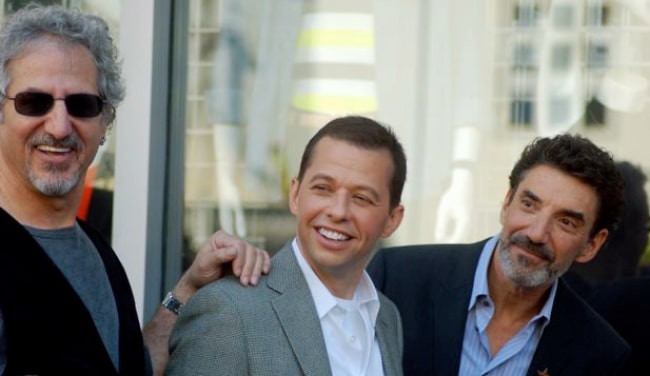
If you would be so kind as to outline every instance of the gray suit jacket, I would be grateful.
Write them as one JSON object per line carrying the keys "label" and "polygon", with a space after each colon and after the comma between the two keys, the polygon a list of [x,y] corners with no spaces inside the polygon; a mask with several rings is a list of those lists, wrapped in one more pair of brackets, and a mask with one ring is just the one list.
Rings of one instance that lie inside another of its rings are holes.
{"label": "gray suit jacket", "polygon": [[[234,278],[223,278],[202,288],[184,306],[170,338],[170,359],[166,375],[313,375],[318,376],[331,375],[326,347],[316,309],[310,291],[289,243],[274,256],[270,274],[261,278],[257,287],[244,287]],[[399,314],[394,304],[380,294],[380,307],[375,329],[382,357],[385,376],[401,375],[402,329]]]}

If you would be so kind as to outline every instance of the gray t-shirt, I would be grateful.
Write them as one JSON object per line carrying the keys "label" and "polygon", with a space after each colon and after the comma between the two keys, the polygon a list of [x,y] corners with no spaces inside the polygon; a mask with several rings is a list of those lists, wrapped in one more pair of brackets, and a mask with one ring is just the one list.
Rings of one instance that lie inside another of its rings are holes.
{"label": "gray t-shirt", "polygon": [[[76,223],[74,227],[54,230],[43,230],[24,226],[35,239],[62,272],[81,299],[90,313],[115,367],[119,370],[119,319],[115,302],[110,283],[101,258],[93,243]],[[0,314],[0,375],[4,372],[6,361],[6,340],[4,336],[4,325]]]}

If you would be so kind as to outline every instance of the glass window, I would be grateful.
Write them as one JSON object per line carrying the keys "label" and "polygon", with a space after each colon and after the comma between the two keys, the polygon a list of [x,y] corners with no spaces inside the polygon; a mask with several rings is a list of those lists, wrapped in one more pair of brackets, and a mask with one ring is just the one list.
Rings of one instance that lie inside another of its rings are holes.
{"label": "glass window", "polygon": [[630,8],[631,2],[548,0],[469,1],[289,0],[191,0],[189,15],[185,181],[185,237],[193,250],[216,229],[225,229],[273,252],[294,236],[294,221],[286,205],[290,178],[296,174],[302,150],[310,136],[332,117],[352,113],[367,115],[392,126],[405,144],[409,161],[409,173],[403,197],[406,216],[399,230],[383,244],[407,244],[431,242],[478,240],[498,232],[500,204],[506,193],[508,172],[524,146],[535,137],[565,132],[582,133],[613,152],[617,158],[645,166],[648,162],[644,142],[650,132],[644,121],[649,116],[647,82],[650,71],[650,15],[646,8]]}

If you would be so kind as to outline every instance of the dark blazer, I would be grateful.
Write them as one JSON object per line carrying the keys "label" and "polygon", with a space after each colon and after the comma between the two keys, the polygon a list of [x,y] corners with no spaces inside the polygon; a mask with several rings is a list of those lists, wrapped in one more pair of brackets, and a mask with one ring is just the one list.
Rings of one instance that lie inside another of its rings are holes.
{"label": "dark blazer", "polygon": [[82,301],[65,277],[29,233],[5,211],[0,208],[0,238],[5,239],[0,254],[0,301],[7,343],[7,356],[5,374],[71,375],[143,375],[145,371],[145,359],[143,342],[132,292],[125,273],[117,257],[107,243],[95,232],[83,224],[81,226],[96,246],[104,263],[115,298],[120,322],[120,370],[115,370],[91,316]]}
{"label": "dark blazer", "polygon": [[[315,305],[308,286],[289,243],[274,256],[270,274],[263,276],[256,287],[241,286],[236,278],[223,278],[202,288],[185,304],[170,338],[170,359],[165,375],[201,375],[248,376],[307,375],[322,376],[331,374],[327,350]],[[401,376],[402,334],[400,320],[396,307],[379,293],[380,307],[375,328],[386,376]]]}
{"label": "dark blazer", "polygon": [[618,280],[596,284],[591,284],[584,280],[579,275],[569,272],[566,276],[571,286],[628,342],[632,349],[630,358],[623,374],[628,375],[650,375],[650,323],[650,277],[646,276],[622,278]]}
{"label": "dark blazer", "polygon": [[[475,244],[437,245],[425,245],[390,248],[379,251],[369,266],[368,270],[377,287],[398,306],[403,322],[404,334],[404,353],[403,362],[405,375],[457,375],[459,370],[467,311],[472,290],[475,268],[486,240]],[[548,375],[617,375],[629,353],[629,347],[615,331],[560,279],[549,325],[545,329],[527,374],[535,376],[546,370]]]}

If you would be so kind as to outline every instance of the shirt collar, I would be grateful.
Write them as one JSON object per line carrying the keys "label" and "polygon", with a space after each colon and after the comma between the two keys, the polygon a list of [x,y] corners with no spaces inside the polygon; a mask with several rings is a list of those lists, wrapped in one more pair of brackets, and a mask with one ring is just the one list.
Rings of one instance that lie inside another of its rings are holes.
{"label": "shirt collar", "polygon": [[[337,299],[326,287],[311,268],[303,256],[295,237],[292,242],[292,248],[300,268],[305,278],[313,298],[319,318],[321,319],[332,309],[337,305]],[[377,291],[372,281],[365,270],[355,290],[353,299],[361,309],[367,309],[373,326],[374,326],[379,309],[379,303]]]}

